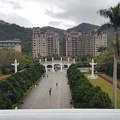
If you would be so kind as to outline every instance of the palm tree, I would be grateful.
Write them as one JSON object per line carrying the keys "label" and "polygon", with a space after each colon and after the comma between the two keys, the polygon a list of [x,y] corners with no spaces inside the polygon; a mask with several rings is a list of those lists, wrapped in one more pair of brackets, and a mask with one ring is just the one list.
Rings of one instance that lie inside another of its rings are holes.
{"label": "palm tree", "polygon": [[109,18],[109,22],[103,25],[102,28],[102,29],[107,28],[113,28],[114,32],[114,39],[113,43],[114,47],[114,60],[113,67],[114,65],[113,72],[113,105],[115,109],[117,106],[117,102],[116,104],[117,98],[117,62],[120,55],[119,46],[120,45],[118,39],[118,30],[120,26],[120,4],[119,2],[116,6],[112,7],[111,7],[108,9],[103,9],[98,11],[98,13],[102,16],[106,18]]}
{"label": "palm tree", "polygon": [[100,46],[99,45],[98,52],[102,52],[101,53],[102,58],[107,48],[106,46]]}

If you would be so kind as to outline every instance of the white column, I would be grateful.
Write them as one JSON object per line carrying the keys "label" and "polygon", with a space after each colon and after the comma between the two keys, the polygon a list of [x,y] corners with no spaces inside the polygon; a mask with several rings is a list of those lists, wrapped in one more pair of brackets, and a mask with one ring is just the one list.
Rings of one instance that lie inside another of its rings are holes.
{"label": "white column", "polygon": [[61,63],[62,61],[62,56],[61,58]]}
{"label": "white column", "polygon": [[54,57],[52,57],[52,72],[54,72]]}
{"label": "white column", "polygon": [[68,56],[68,69],[70,65],[69,61],[70,61]]}
{"label": "white column", "polygon": [[61,61],[60,65],[61,71],[62,73],[62,58],[61,56]]}
{"label": "white column", "polygon": [[45,62],[47,62],[47,58],[45,58]]}
{"label": "white column", "polygon": [[39,59],[39,63],[41,63],[41,59]]}
{"label": "white column", "polygon": [[45,68],[47,74],[47,63],[45,63]]}
{"label": "white column", "polygon": [[45,58],[45,68],[47,74],[47,58]]}
{"label": "white column", "polygon": [[62,61],[60,64],[61,71],[62,73]]}
{"label": "white column", "polygon": [[68,63],[69,61],[69,56],[68,58]]}
{"label": "white column", "polygon": [[52,57],[52,62],[54,62],[54,57]]}
{"label": "white column", "polygon": [[11,62],[11,65],[15,66],[15,74],[17,71],[17,65],[18,67],[19,63],[18,64],[16,58],[13,65]]}
{"label": "white column", "polygon": [[73,59],[73,63],[75,64],[75,59]]}
{"label": "white column", "polygon": [[70,64],[69,62],[68,65],[68,69],[70,65]]}
{"label": "white column", "polygon": [[52,62],[52,72],[54,72],[54,62]]}

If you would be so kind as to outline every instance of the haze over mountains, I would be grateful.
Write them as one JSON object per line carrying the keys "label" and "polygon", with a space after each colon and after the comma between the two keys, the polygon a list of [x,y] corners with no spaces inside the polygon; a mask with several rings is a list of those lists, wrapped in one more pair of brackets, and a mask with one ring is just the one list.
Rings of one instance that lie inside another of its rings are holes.
{"label": "haze over mountains", "polygon": [[[22,47],[23,52],[27,53],[31,53],[32,36],[32,28],[28,28],[22,27],[13,23],[13,24],[8,23],[2,20],[0,20],[0,40],[10,40],[15,38],[19,38],[22,42]],[[87,31],[96,27],[100,27],[99,26],[87,23],[81,23],[83,24],[79,24],[79,25],[72,28],[66,29],[70,31],[70,30],[81,31],[79,32]],[[57,31],[60,37],[60,43],[62,38],[62,37],[65,30],[57,28],[56,28],[49,26],[45,26],[47,27],[43,27],[40,29],[47,31]],[[111,36],[111,31],[109,30],[107,30],[104,32],[108,34],[108,38],[110,36],[111,38],[112,34]]]}

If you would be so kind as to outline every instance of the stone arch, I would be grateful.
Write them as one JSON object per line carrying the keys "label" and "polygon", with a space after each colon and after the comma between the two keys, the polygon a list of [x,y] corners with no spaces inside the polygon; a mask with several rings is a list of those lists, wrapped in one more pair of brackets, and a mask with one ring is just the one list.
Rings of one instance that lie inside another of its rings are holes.
{"label": "stone arch", "polygon": [[47,70],[50,71],[52,70],[52,65],[47,65]]}
{"label": "stone arch", "polygon": [[64,64],[64,68],[68,68],[68,65],[66,64]]}
{"label": "stone arch", "polygon": [[55,64],[54,65],[54,70],[56,71],[60,70],[60,65],[61,64],[57,63]]}

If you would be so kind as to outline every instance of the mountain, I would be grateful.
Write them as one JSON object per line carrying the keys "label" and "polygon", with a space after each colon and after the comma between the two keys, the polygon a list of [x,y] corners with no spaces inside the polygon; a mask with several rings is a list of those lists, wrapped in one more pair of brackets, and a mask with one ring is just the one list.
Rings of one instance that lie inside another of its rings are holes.
{"label": "mountain", "polygon": [[0,20],[0,25],[7,25],[8,24],[8,25],[10,24],[6,22],[2,20]]}
{"label": "mountain", "polygon": [[61,36],[63,36],[63,34],[65,30],[53,27],[49,26],[45,26],[47,27],[42,27],[41,30],[46,31],[54,31],[59,32],[57,33]]}
{"label": "mountain", "polygon": [[0,21],[0,40],[10,39],[9,40],[11,39],[18,38],[22,40],[27,40],[31,39],[32,31],[32,29],[30,28],[21,27],[21,26],[14,24],[10,24],[3,21]]}
{"label": "mountain", "polygon": [[72,28],[67,29],[67,31],[71,31],[72,30],[82,32],[87,31],[93,29],[97,27],[99,27],[99,26],[87,23],[81,23],[83,24],[79,24],[79,25]]}

